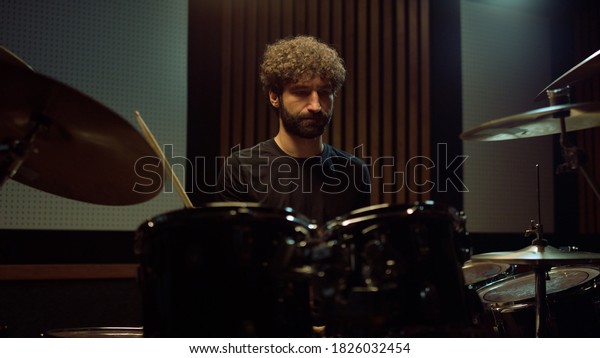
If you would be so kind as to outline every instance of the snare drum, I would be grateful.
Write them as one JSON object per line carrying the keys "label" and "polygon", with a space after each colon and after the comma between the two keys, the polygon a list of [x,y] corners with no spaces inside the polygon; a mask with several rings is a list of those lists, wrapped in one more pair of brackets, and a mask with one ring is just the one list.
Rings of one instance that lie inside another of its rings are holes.
{"label": "snare drum", "polygon": [[[549,272],[550,280],[546,280],[546,285],[549,316],[548,322],[549,334],[556,337],[600,337],[600,290],[598,286],[600,270],[595,266],[565,266],[552,268]],[[535,337],[535,273],[529,273],[512,276],[481,288],[478,292],[487,313],[486,317],[488,329],[491,329],[490,335],[509,337]]]}
{"label": "snare drum", "polygon": [[452,208],[431,202],[402,206],[378,205],[361,209],[326,223],[324,241],[331,254],[328,260],[320,260],[319,267],[324,278],[316,290],[324,302],[323,316],[329,336],[369,336],[373,337],[400,336],[457,336],[470,335],[465,328],[470,328],[472,318],[461,268],[470,249],[465,233],[465,219]]}
{"label": "snare drum", "polygon": [[502,263],[484,262],[472,262],[469,260],[463,265],[462,269],[466,286],[475,290],[513,274],[516,266]]}
{"label": "snare drum", "polygon": [[179,210],[155,217],[140,226],[136,233],[136,252],[140,259],[139,279],[142,291],[144,336],[149,337],[308,337],[311,333],[308,281],[294,275],[294,258],[298,244],[310,236],[312,225],[308,219],[290,209],[273,209],[250,203],[214,203],[201,208]]}

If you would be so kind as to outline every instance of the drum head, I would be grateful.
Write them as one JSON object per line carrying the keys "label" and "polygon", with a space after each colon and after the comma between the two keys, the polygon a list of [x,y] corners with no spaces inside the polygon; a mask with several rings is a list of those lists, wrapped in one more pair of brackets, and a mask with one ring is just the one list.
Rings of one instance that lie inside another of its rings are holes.
{"label": "drum head", "polygon": [[472,285],[477,283],[486,281],[504,273],[508,271],[511,267],[511,265],[502,263],[480,262],[475,263],[473,262],[467,261],[463,267],[463,272],[465,280],[465,285]]}
{"label": "drum head", "polygon": [[[535,298],[535,274],[529,273],[530,274],[519,275],[499,281],[479,290],[479,294],[483,302],[488,304],[512,302],[518,302]],[[600,272],[597,268],[587,267],[562,267],[554,268],[549,271],[550,280],[546,280],[546,289],[549,296],[581,285],[597,277]]]}

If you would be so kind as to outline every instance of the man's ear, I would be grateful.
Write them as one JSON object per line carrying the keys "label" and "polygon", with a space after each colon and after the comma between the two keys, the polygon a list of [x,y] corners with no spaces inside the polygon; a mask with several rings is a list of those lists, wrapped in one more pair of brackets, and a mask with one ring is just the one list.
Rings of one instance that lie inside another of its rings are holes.
{"label": "man's ear", "polygon": [[271,91],[269,91],[269,99],[272,106],[276,108],[279,108],[279,97],[275,92]]}

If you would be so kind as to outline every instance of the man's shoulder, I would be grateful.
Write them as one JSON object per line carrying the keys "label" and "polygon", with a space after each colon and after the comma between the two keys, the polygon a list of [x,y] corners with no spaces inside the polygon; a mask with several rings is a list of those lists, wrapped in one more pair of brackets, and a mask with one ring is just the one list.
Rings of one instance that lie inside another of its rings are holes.
{"label": "man's shoulder", "polygon": [[240,145],[232,148],[230,153],[229,158],[232,158],[237,161],[243,162],[249,160],[253,161],[254,160],[262,158],[266,158],[267,159],[278,155],[274,146],[274,139],[270,139],[259,143],[251,147],[240,149]]}

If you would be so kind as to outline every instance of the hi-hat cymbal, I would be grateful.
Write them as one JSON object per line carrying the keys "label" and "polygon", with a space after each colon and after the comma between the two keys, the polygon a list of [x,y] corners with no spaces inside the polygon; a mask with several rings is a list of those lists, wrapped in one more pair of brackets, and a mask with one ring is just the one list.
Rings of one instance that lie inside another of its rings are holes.
{"label": "hi-hat cymbal", "polygon": [[[18,66],[0,64],[0,143],[8,143],[15,140],[23,140],[35,126],[32,118],[43,117],[49,124],[38,132],[33,143],[33,149],[12,179],[29,186],[67,198],[103,205],[129,205],[146,201],[157,195],[162,187],[162,165],[156,166],[156,161],[147,164],[155,165],[152,173],[139,177],[136,172],[142,173],[139,159],[156,156],[141,134],[122,117],[93,99],[70,87],[50,78]],[[134,190],[135,184],[151,186],[135,188],[144,190]]]}
{"label": "hi-hat cymbal", "polygon": [[564,87],[572,83],[600,73],[600,49],[593,54],[578,64],[554,81],[538,94],[535,99],[537,101],[546,98],[546,91],[549,90]]}
{"label": "hi-hat cymbal", "polygon": [[463,140],[495,141],[527,138],[561,133],[561,126],[559,118],[554,118],[555,114],[569,110],[569,114],[565,119],[566,130],[569,132],[591,128],[600,126],[600,103],[594,102],[585,103],[557,105],[534,110],[490,121],[468,130],[462,133],[459,137]]}
{"label": "hi-hat cymbal", "polygon": [[0,63],[7,64],[23,68],[26,68],[30,70],[34,69],[22,59],[15,54],[9,50],[2,46],[0,46]]}
{"label": "hi-hat cymbal", "polygon": [[536,266],[543,265],[556,266],[554,265],[581,264],[596,263],[600,262],[600,253],[577,251],[570,252],[562,251],[551,246],[531,245],[520,250],[512,252],[496,252],[474,255],[470,258],[474,262],[482,262],[480,261],[503,263],[521,265],[532,265]]}

